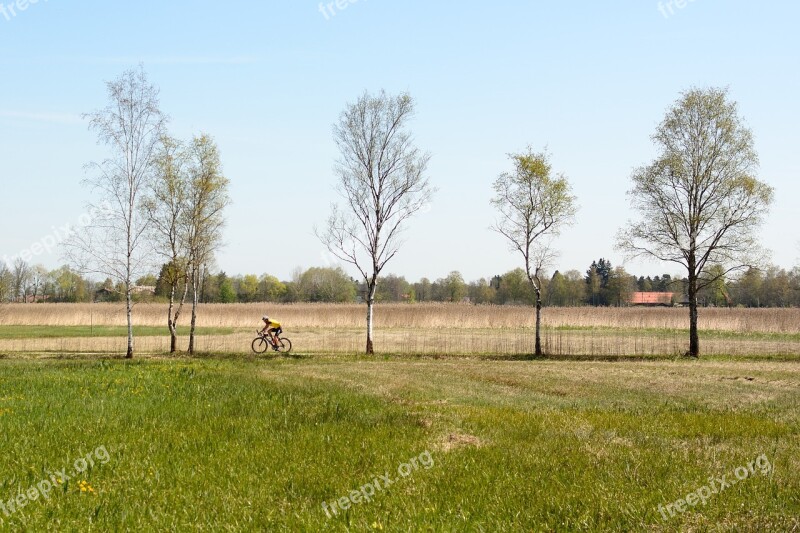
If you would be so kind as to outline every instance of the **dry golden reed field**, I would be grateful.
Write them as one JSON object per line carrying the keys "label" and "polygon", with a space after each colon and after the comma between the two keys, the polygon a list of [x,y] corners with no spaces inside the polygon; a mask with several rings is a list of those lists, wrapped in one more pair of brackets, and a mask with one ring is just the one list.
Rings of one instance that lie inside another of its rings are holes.
{"label": "dry golden reed field", "polygon": [[[533,346],[534,311],[531,307],[425,303],[421,304],[380,304],[376,306],[376,350],[380,352],[440,355],[514,355],[531,353]],[[581,308],[544,308],[543,313],[543,340],[547,353],[554,355],[620,356],[681,354],[685,351],[688,340],[688,310],[679,308]],[[234,328],[230,334],[203,334],[197,339],[200,351],[245,353],[264,313],[284,324],[285,335],[292,338],[297,353],[337,353],[362,351],[364,343],[365,306],[356,304],[205,304],[199,308],[198,323],[199,328]],[[705,308],[700,310],[701,345],[704,354],[759,355],[800,354],[800,309],[739,309]],[[125,326],[124,304],[101,304],[48,304],[0,306],[0,326]],[[0,350],[17,351],[113,352],[124,349],[124,339],[117,337],[85,337],[0,339]],[[142,303],[136,305],[134,318],[136,326],[165,326],[167,305]],[[138,336],[136,348],[140,351],[162,352],[168,348],[168,335]],[[189,317],[187,308],[180,323],[187,326]]]}
{"label": "dry golden reed field", "polygon": [[[377,328],[448,328],[467,329],[484,328],[493,329],[534,327],[534,309],[530,307],[436,303],[400,304],[376,304],[375,320]],[[221,327],[250,328],[258,326],[262,315],[268,314],[291,328],[320,328],[363,327],[367,308],[362,304],[285,304],[255,303],[251,304],[200,304],[198,318],[198,327]],[[688,310],[683,308],[583,307],[545,307],[542,312],[543,325],[547,327],[688,329]],[[94,304],[9,304],[0,306],[0,325],[35,325],[68,326],[94,325],[125,326],[126,322],[124,303],[98,303]],[[699,313],[700,329],[746,333],[800,333],[800,308],[749,309],[739,308],[700,308]],[[167,305],[160,303],[140,303],[135,306],[135,324],[141,326],[162,326],[166,319]],[[185,306],[183,318],[188,321],[189,306]]]}

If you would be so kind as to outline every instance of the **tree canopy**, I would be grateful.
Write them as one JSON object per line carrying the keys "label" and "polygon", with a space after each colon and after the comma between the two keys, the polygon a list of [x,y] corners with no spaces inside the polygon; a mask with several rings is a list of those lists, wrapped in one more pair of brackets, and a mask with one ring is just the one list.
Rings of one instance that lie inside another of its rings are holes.
{"label": "tree canopy", "polygon": [[[658,152],[656,159],[648,165],[637,169],[632,176],[633,187],[629,192],[633,208],[640,218],[631,222],[618,236],[618,247],[632,256],[644,256],[681,265],[687,272],[690,310],[690,355],[699,356],[699,341],[697,333],[697,293],[723,275],[755,265],[763,257],[755,231],[761,224],[773,199],[773,188],[756,178],[758,163],[752,133],[739,116],[736,103],[729,100],[727,89],[690,89],[670,108],[652,138]],[[711,270],[711,265],[719,265],[721,269]]]}

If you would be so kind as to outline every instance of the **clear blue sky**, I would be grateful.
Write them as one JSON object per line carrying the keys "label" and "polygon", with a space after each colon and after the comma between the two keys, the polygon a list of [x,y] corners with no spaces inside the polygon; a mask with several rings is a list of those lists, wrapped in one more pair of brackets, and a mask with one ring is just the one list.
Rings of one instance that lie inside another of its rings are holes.
{"label": "clear blue sky", "polygon": [[[799,3],[698,0],[660,12],[656,0],[615,2],[342,0],[328,8],[313,0],[128,2],[43,0],[10,14],[11,0],[0,0],[0,95],[0,258],[28,249],[64,225],[77,222],[90,192],[81,187],[84,163],[104,157],[80,115],[106,105],[105,82],[141,62],[161,93],[162,109],[171,116],[171,131],[180,138],[207,131],[219,142],[233,201],[218,266],[231,274],[268,272],[286,280],[295,268],[326,264],[312,228],[324,222],[335,195],[331,168],[337,155],[330,128],[345,105],[366,90],[409,91],[419,104],[412,128],[418,145],[431,152],[430,179],[439,189],[430,211],[410,222],[406,244],[387,270],[413,279],[440,277],[457,268],[469,280],[507,271],[520,263],[497,234],[488,229],[494,217],[489,201],[492,180],[509,165],[505,154],[530,146],[550,149],[555,169],[569,176],[581,207],[576,225],[560,237],[558,268],[585,270],[592,260],[605,257],[620,265],[623,257],[613,250],[613,236],[630,215],[627,193],[632,168],[646,163],[655,155],[649,136],[680,92],[693,86],[727,86],[754,134],[761,159],[760,177],[777,188],[777,199],[763,232],[765,245],[773,250],[773,261],[786,269],[798,264],[800,137]],[[632,262],[624,266],[637,274],[677,273],[676,267]],[[53,268],[60,263],[59,252],[38,254],[33,261]],[[265,245],[277,237],[281,243],[277,255]]]}

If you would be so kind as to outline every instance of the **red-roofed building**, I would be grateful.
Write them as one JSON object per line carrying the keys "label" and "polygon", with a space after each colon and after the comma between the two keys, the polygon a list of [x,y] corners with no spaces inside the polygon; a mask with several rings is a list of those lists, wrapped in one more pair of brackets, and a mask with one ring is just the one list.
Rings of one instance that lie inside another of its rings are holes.
{"label": "red-roofed building", "polygon": [[631,294],[630,305],[647,306],[673,306],[673,292],[634,292]]}

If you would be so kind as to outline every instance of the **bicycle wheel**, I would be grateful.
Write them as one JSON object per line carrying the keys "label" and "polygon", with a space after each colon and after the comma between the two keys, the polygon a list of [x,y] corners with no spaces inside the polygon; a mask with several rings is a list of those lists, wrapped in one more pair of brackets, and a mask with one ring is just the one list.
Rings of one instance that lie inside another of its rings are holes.
{"label": "bicycle wheel", "polygon": [[280,338],[277,345],[278,347],[278,351],[282,353],[288,353],[292,350],[292,345],[291,341],[287,338]]}
{"label": "bicycle wheel", "polygon": [[253,340],[252,345],[252,350],[256,353],[264,353],[267,349],[269,345],[268,341],[263,337],[258,337]]}

